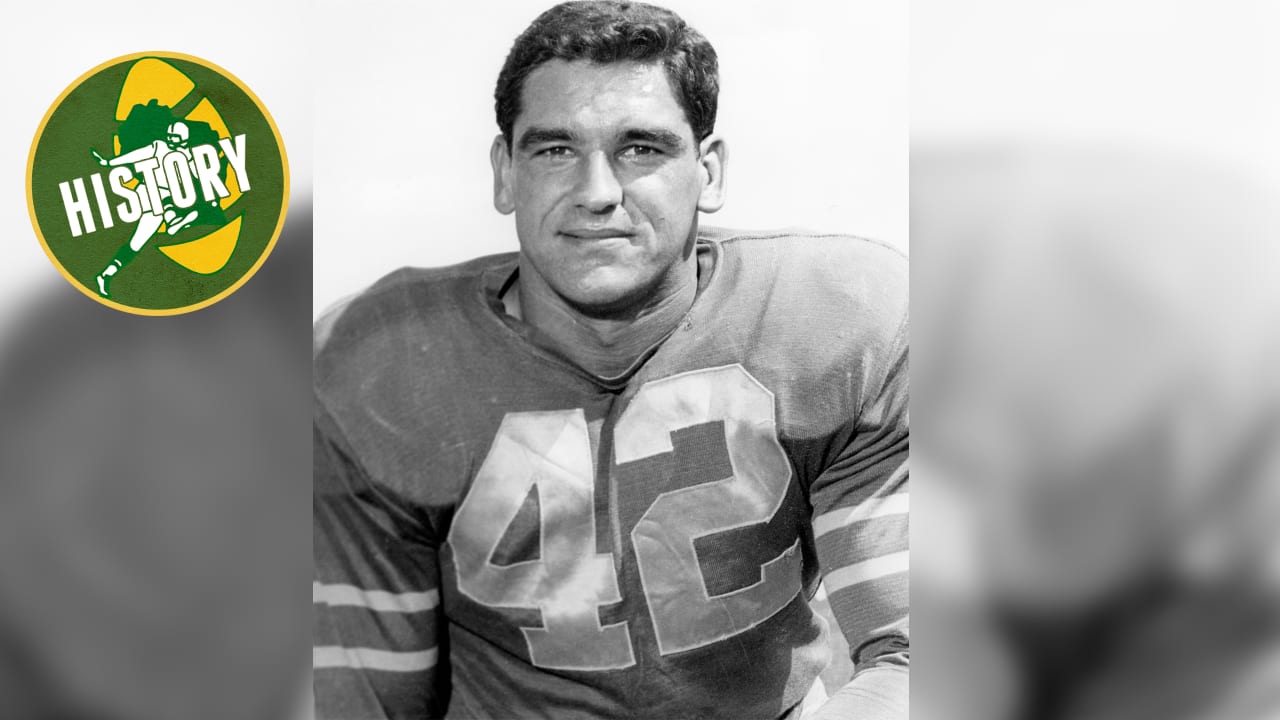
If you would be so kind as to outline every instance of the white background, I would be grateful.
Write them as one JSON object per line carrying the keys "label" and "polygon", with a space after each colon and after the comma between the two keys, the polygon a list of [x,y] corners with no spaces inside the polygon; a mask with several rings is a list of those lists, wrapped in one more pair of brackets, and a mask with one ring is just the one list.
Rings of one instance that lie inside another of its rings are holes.
{"label": "white background", "polygon": [[[475,3],[380,2],[375,5],[323,0],[317,15],[315,84],[316,216],[313,300],[315,313],[402,265],[436,266],[517,248],[513,220],[493,210],[488,148],[497,131],[492,94],[499,70],[515,37],[552,2],[527,0]],[[723,211],[702,220],[706,224],[752,229],[798,227],[872,236],[906,248],[908,187],[907,3],[903,2],[692,2],[665,3],[708,38],[719,54],[722,84],[717,129],[729,142],[728,201]]]}
{"label": "white background", "polygon": [[1270,0],[1080,0],[1068,3],[1020,0],[980,0],[973,2],[915,0],[911,10],[912,140],[918,142],[1053,140],[1107,142],[1115,147],[1196,157],[1203,161],[1250,170],[1280,181],[1280,88],[1276,83],[1280,57],[1280,4]]}

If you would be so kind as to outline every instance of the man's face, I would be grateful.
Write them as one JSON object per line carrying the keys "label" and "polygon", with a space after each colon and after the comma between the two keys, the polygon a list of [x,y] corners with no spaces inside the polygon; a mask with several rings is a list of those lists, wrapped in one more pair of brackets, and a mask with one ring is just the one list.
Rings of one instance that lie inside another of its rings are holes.
{"label": "man's face", "polygon": [[711,212],[720,207],[723,144],[713,136],[698,145],[661,65],[624,62],[609,64],[554,60],[541,65],[528,76],[523,89],[522,110],[514,124],[511,150],[499,136],[492,153],[495,175],[495,205],[502,213],[514,212],[523,259],[554,292],[579,311],[594,315],[620,314],[659,300],[688,277],[694,266],[686,261],[692,250],[698,209]]}

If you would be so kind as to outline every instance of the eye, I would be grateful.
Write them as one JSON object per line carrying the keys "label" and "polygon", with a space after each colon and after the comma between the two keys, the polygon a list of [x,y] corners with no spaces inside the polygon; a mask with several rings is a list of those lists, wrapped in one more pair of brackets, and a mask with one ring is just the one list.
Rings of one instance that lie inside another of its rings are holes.
{"label": "eye", "polygon": [[572,155],[572,149],[567,146],[549,146],[538,150],[533,154],[537,157],[556,158],[564,158]]}
{"label": "eye", "polygon": [[645,145],[630,145],[623,149],[621,156],[629,158],[652,158],[664,154],[662,150],[656,147]]}

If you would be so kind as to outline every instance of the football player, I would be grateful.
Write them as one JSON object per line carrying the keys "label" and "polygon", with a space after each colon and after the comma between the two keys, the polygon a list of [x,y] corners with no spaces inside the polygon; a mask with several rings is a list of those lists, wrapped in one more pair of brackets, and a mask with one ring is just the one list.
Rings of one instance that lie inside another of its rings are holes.
{"label": "football player", "polygon": [[[496,109],[500,133],[491,147],[495,207],[514,218],[521,250],[441,269],[401,269],[328,313],[317,323],[315,353],[314,678],[318,718],[510,717],[599,718],[906,718],[908,665],[907,268],[903,254],[877,242],[837,235],[729,232],[698,227],[698,213],[718,211],[724,201],[726,144],[714,131],[718,85],[716,53],[702,36],[669,11],[642,3],[568,2],[543,13],[516,41],[497,80]],[[830,658],[829,632],[844,632],[857,672],[827,700],[814,684]],[[840,628],[830,628],[812,606],[822,581]]]}
{"label": "football player", "polygon": [[[155,197],[160,198],[161,208],[142,213],[128,242],[120,247],[96,279],[99,295],[110,297],[109,285],[113,277],[128,264],[159,231],[163,225],[167,235],[172,236],[198,219],[202,214],[215,214],[223,220],[216,200],[204,202],[181,214],[175,203],[167,174],[162,170],[149,175],[155,187]],[[199,174],[191,148],[191,123],[201,130],[202,140],[212,134],[207,124],[175,120],[162,127],[153,128],[162,131],[154,140],[111,158],[105,157],[91,148],[91,154],[101,167],[115,167],[131,165],[151,158],[161,163],[168,155],[176,153],[180,155],[194,177]],[[149,119],[153,125],[155,117],[169,114],[169,108],[157,105],[154,99],[145,106],[137,105],[121,128],[121,135],[131,131],[136,134],[139,126],[145,126]]]}

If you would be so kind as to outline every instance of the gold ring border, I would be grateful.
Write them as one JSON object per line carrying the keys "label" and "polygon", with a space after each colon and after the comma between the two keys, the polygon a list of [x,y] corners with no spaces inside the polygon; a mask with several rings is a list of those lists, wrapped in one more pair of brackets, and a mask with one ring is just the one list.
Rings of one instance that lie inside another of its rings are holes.
{"label": "gold ring border", "polygon": [[[44,251],[59,272],[77,290],[99,303],[117,310],[137,315],[154,316],[169,316],[189,313],[209,306],[225,298],[243,286],[260,268],[274,249],[286,219],[290,196],[290,174],[286,150],[278,126],[258,96],[233,74],[218,65],[199,57],[174,51],[151,51],[123,55],[101,63],[78,77],[57,97],[43,117],[31,145],[26,170],[26,188],[28,212],[34,229]],[[86,287],[68,273],[49,246],[40,227],[34,208],[32,188],[32,176],[36,151],[51,116],[58,109],[69,94],[90,78],[105,69],[122,63],[148,57],[176,59],[197,64],[218,73],[234,84],[250,98],[266,120],[272,131],[280,154],[283,178],[281,206],[277,223],[270,240],[254,264],[233,284],[216,295],[191,305],[176,308],[156,309],[144,309],[136,308],[105,298]]]}

